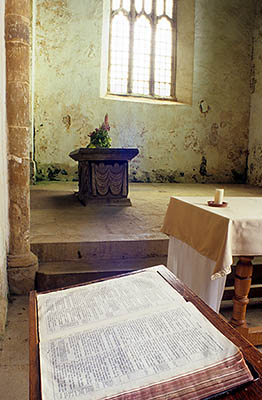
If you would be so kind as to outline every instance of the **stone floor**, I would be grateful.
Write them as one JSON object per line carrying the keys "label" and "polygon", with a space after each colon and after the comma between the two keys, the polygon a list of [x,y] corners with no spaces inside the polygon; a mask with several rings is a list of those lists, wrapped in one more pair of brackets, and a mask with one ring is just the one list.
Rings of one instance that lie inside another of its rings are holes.
{"label": "stone floor", "polygon": [[28,400],[29,370],[29,353],[28,346],[29,342],[28,335],[28,297],[24,296],[14,296],[10,298],[8,311],[7,328],[3,341],[0,340],[0,400]]}
{"label": "stone floor", "polygon": [[[132,184],[130,188],[130,197],[134,207],[104,207],[90,206],[84,207],[79,204],[74,196],[72,191],[77,190],[77,185],[73,183],[50,183],[37,185],[32,187],[31,238],[32,242],[43,241],[47,242],[85,240],[92,240],[134,238],[138,239],[146,237],[150,238],[163,237],[159,231],[169,199],[170,195],[203,195],[213,197],[215,187],[221,187],[221,185],[194,185],[172,184]],[[0,343],[0,400],[28,400],[28,368],[29,364],[28,357],[28,298],[24,296],[11,296],[9,304],[7,326],[5,337]],[[244,185],[222,185],[225,189],[225,196],[262,196],[262,189]],[[251,324],[262,325],[262,303],[260,299],[254,299],[250,305],[249,320]],[[226,318],[230,318],[232,307],[231,302],[227,301],[222,304],[221,312]]]}
{"label": "stone floor", "polygon": [[214,196],[215,188],[223,187],[225,191],[225,197],[230,196],[262,196],[262,188],[254,187],[247,185],[226,185],[202,184],[150,184],[136,183],[130,184],[130,197],[133,207],[90,205],[84,207],[78,202],[74,194],[77,189],[77,182],[43,182],[32,187],[31,196],[31,243],[46,242],[62,242],[117,240],[153,238],[162,238],[167,236],[159,232],[161,227],[170,196],[210,196],[211,201]]}

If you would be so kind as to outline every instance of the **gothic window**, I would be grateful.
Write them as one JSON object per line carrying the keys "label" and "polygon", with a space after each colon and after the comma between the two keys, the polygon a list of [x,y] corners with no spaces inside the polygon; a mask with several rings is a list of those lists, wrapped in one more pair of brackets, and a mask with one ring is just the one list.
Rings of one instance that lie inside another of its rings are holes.
{"label": "gothic window", "polygon": [[147,97],[155,99],[164,99],[175,100],[175,82],[176,62],[175,58],[176,50],[176,13],[175,0],[111,0],[111,19],[109,63],[108,93],[118,95],[125,95],[143,97]]}

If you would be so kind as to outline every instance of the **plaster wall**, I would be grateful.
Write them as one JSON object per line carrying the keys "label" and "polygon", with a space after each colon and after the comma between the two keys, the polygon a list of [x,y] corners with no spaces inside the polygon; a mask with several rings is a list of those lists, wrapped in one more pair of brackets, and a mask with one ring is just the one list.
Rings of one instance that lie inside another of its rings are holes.
{"label": "plaster wall", "polygon": [[251,101],[250,124],[249,151],[249,169],[248,178],[250,183],[255,185],[262,186],[262,128],[261,124],[262,106],[262,5],[258,0],[257,2],[255,24],[253,40],[253,44],[251,86]]}
{"label": "plaster wall", "polygon": [[7,254],[8,232],[8,194],[7,171],[7,138],[6,111],[5,84],[6,80],[5,69],[5,49],[4,28],[5,24],[4,19],[4,0],[0,4],[0,55],[1,53],[0,62],[0,185],[1,189],[0,204],[0,337],[4,334],[7,310],[7,278],[6,267],[7,263],[6,258]]}
{"label": "plaster wall", "polygon": [[[109,0],[95,0],[36,0],[36,53],[35,76],[35,157],[40,178],[49,179],[73,179],[77,177],[77,165],[67,156],[71,151],[80,147],[85,147],[89,142],[88,134],[102,123],[105,114],[108,113],[113,147],[139,147],[140,154],[131,162],[130,171],[131,181],[158,182],[242,182],[246,180],[250,99],[250,90],[249,86],[252,28],[254,12],[254,0],[229,0],[196,0],[195,5],[195,21],[193,78],[191,96],[191,102],[180,104],[168,104],[114,100],[101,96],[101,69],[103,72],[105,56],[102,44],[104,21],[103,11]],[[185,57],[191,58],[186,50]],[[182,0],[185,4],[192,0]],[[183,2],[178,0],[178,7]]]}

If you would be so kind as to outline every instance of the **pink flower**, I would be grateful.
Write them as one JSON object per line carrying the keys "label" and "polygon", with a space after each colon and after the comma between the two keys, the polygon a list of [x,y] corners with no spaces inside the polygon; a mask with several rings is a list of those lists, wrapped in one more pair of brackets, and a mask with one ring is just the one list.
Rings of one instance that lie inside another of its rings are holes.
{"label": "pink flower", "polygon": [[104,125],[103,123],[105,130],[110,130],[109,121],[108,114],[106,114],[104,120]]}

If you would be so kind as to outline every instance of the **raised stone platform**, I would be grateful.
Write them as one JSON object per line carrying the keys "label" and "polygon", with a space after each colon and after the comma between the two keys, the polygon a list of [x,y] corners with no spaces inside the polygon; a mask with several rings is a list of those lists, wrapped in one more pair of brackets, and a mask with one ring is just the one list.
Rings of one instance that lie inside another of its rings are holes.
{"label": "raised stone platform", "polygon": [[[160,232],[170,196],[210,195],[212,200],[217,185],[185,184],[152,184],[130,183],[130,193],[133,203],[133,207],[108,207],[104,205],[97,206],[93,204],[89,204],[85,207],[75,200],[74,193],[77,188],[77,182],[51,182],[49,183],[40,183],[31,187],[31,249],[39,258],[39,270],[37,274],[37,283],[40,290],[86,281],[159,264],[166,264],[168,243],[168,237]],[[262,189],[246,185],[223,185],[225,192],[225,196],[262,196]],[[231,298],[232,292],[227,294],[227,298]],[[261,282],[261,278],[257,277],[257,282]]]}

